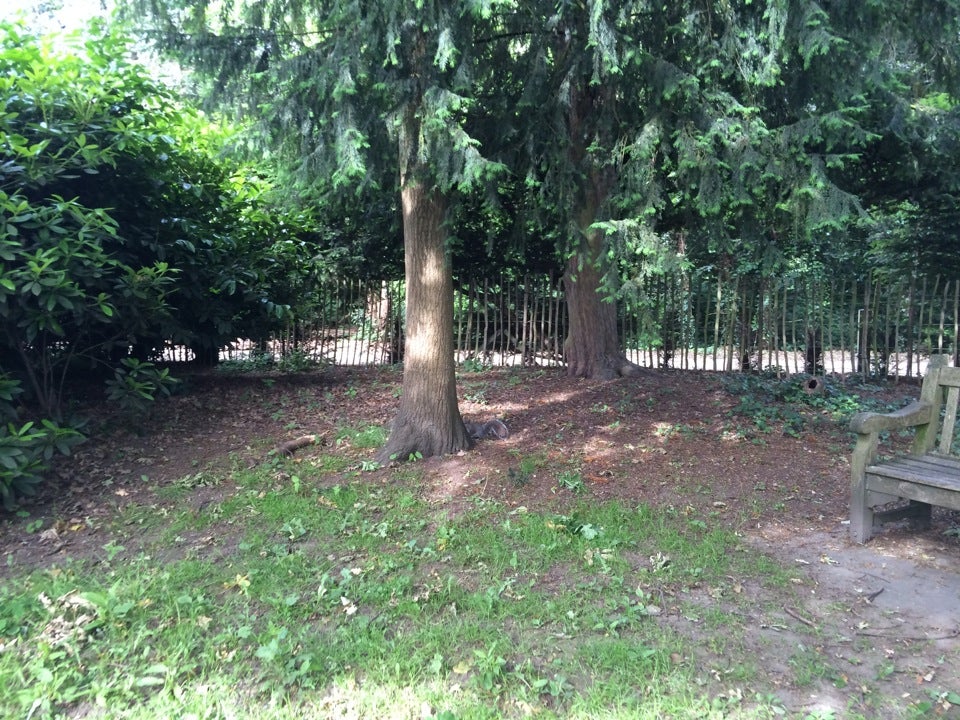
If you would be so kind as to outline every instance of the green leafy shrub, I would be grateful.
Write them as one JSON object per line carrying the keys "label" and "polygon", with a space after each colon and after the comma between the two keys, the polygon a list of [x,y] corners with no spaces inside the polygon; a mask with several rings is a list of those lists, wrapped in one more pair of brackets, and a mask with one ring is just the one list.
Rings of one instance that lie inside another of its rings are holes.
{"label": "green leafy shrub", "polygon": [[[786,434],[796,436],[810,423],[824,420],[841,424],[845,423],[857,412],[864,410],[885,412],[895,409],[882,402],[861,397],[858,393],[851,391],[857,387],[837,382],[826,381],[822,393],[811,393],[806,390],[808,376],[800,375],[783,378],[762,374],[734,373],[724,375],[721,381],[727,392],[738,398],[738,404],[729,412],[733,415],[749,418],[759,431],[766,432],[779,428]],[[866,389],[870,386],[860,386]]]}
{"label": "green leafy shrub", "polygon": [[156,367],[153,363],[125,357],[114,373],[114,377],[107,382],[107,397],[118,405],[126,415],[141,415],[146,412],[159,395],[168,396],[172,388],[178,381],[170,375],[169,369]]}
{"label": "green leafy shrub", "polygon": [[79,366],[87,366],[116,347],[125,345],[134,326],[165,318],[164,297],[172,280],[170,268],[160,261],[150,267],[132,268],[116,260],[103,249],[116,235],[116,224],[104,210],[86,208],[74,201],[68,201],[56,196],[32,203],[20,194],[10,195],[0,190],[0,271],[0,314],[5,320],[2,342],[13,358],[10,369],[26,379],[33,399],[43,414],[59,419],[64,389],[68,374]]}
{"label": "green leafy shrub", "polygon": [[[44,417],[61,420],[64,394],[75,380],[94,371],[96,377],[110,377],[122,359],[156,360],[168,342],[188,346],[199,360],[214,363],[222,346],[240,336],[259,338],[280,327],[294,302],[322,275],[322,256],[302,238],[312,237],[313,219],[305,212],[276,212],[270,201],[272,187],[264,177],[225,160],[224,148],[234,132],[179,104],[171,93],[132,60],[124,37],[95,25],[65,45],[31,35],[22,25],[0,22],[0,319],[0,370],[21,381],[28,401]],[[139,397],[138,380],[113,378],[110,395],[121,398]],[[120,392],[122,385],[133,382],[131,392]]]}
{"label": "green leafy shrub", "polygon": [[18,426],[12,422],[0,429],[0,502],[8,510],[14,507],[18,497],[35,495],[55,453],[68,455],[72,447],[85,439],[76,429],[61,426],[45,418],[38,424],[31,421]]}
{"label": "green leafy shrub", "polygon": [[46,472],[49,468],[49,462],[56,453],[67,455],[73,446],[83,441],[85,437],[74,428],[63,427],[50,420],[18,422],[15,406],[17,399],[24,392],[19,382],[0,373],[0,420],[8,421],[0,426],[0,503],[6,509],[12,509],[20,497],[34,495]]}

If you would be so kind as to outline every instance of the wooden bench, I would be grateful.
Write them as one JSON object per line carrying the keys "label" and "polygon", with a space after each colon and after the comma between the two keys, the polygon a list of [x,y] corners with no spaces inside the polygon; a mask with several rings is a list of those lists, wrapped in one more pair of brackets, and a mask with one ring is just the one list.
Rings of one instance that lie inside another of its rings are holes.
{"label": "wooden bench", "polygon": [[[919,400],[898,411],[889,414],[859,413],[851,420],[850,427],[857,435],[851,470],[850,535],[856,543],[865,543],[882,523],[909,518],[913,527],[921,529],[929,526],[932,505],[960,510],[960,448],[954,448],[954,437],[960,394],[960,367],[936,367],[929,370],[923,381]],[[886,431],[895,431],[911,427],[916,429],[910,454],[877,463],[879,434]],[[908,500],[907,505],[881,511],[874,509],[899,500]]]}

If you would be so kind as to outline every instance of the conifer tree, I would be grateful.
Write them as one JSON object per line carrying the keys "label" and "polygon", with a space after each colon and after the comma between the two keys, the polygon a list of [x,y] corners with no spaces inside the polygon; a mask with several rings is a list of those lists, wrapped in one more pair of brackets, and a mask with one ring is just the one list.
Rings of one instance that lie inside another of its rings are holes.
{"label": "conifer tree", "polygon": [[843,170],[859,163],[897,110],[912,102],[908,79],[956,79],[958,11],[956,0],[918,0],[906,3],[852,0],[823,3],[807,0],[649,2],[645,0],[538,1],[518,4],[508,37],[520,37],[511,56],[515,111],[510,117],[511,132],[499,135],[513,144],[511,164],[528,181],[541,212],[549,206],[548,222],[565,226],[565,284],[571,328],[564,348],[570,374],[603,379],[636,371],[622,354],[616,328],[617,254],[625,237],[635,246],[651,237],[650,228],[700,244],[705,261],[759,266],[773,257],[795,256],[817,228],[838,227],[864,210]]}
{"label": "conifer tree", "polygon": [[772,274],[785,259],[815,246],[816,228],[837,228],[864,211],[850,174],[901,109],[916,99],[916,85],[957,79],[958,0],[914,0],[893,5],[877,0],[685,0],[669,3],[642,0],[477,0],[456,4],[425,0],[325,0],[306,6],[299,0],[224,4],[226,15],[211,19],[206,6],[179,0],[153,0],[154,16],[166,19],[168,43],[212,72],[213,92],[250,98],[273,146],[298,159],[304,177],[341,194],[356,186],[396,187],[402,201],[408,286],[408,349],[404,397],[385,456],[444,452],[464,446],[453,390],[449,301],[449,289],[442,225],[457,189],[479,181],[492,167],[477,150],[476,137],[524,183],[543,232],[561,237],[570,323],[565,350],[570,374],[604,379],[637,371],[624,357],[617,334],[618,253],[666,232],[719,267],[759,267]]}
{"label": "conifer tree", "polygon": [[323,193],[353,193],[371,186],[398,191],[402,218],[407,296],[403,391],[390,436],[379,457],[381,461],[456,452],[472,445],[459,412],[456,395],[453,334],[453,283],[444,222],[457,193],[497,171],[495,165],[485,160],[462,124],[471,99],[476,27],[491,17],[497,0],[448,3],[441,0],[334,0],[225,3],[216,14],[211,5],[180,0],[148,0],[135,5],[154,20],[154,38],[212,79],[208,97],[230,100],[250,118],[258,118],[272,152],[299,166],[302,192],[314,198]]}

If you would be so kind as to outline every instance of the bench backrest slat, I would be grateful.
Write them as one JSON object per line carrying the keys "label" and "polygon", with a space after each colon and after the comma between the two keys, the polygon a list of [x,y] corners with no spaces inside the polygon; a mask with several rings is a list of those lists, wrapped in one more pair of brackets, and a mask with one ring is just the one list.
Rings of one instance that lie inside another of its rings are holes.
{"label": "bench backrest slat", "polygon": [[921,390],[921,400],[931,405],[934,410],[934,421],[928,426],[919,427],[914,440],[913,451],[919,455],[935,450],[942,455],[951,455],[955,431],[957,426],[958,404],[960,400],[960,367],[941,366],[928,369]]}
{"label": "bench backrest slat", "polygon": [[955,427],[957,418],[958,402],[960,398],[960,387],[954,386],[950,386],[947,388],[945,409],[939,444],[939,452],[942,454],[950,454],[953,441]]}

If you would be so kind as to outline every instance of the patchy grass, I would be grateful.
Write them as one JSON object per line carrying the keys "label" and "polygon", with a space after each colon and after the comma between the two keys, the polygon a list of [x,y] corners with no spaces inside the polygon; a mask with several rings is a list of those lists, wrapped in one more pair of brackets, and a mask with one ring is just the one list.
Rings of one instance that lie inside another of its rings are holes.
{"label": "patchy grass", "polygon": [[[667,604],[682,602],[692,614],[698,602],[682,598],[697,587],[730,588],[732,577],[762,577],[764,583],[785,584],[767,559],[743,552],[735,535],[684,516],[611,502],[575,505],[569,513],[535,512],[481,499],[455,518],[419,499],[414,477],[393,477],[390,485],[366,484],[358,473],[344,483],[322,488],[322,472],[272,459],[258,467],[205,481],[202,486],[228,489],[221,499],[198,510],[152,515],[131,510],[120,517],[100,556],[12,576],[0,592],[0,685],[0,714],[8,717],[317,716],[457,717],[703,717],[735,708],[742,717],[768,717],[781,711],[777,697],[720,694],[691,639],[664,618]],[[715,656],[736,650],[737,611],[731,608],[705,621],[716,628]],[[764,681],[756,668],[743,665],[736,680],[744,688]],[[818,668],[798,654],[805,675]],[[196,478],[174,485],[179,494]]]}

